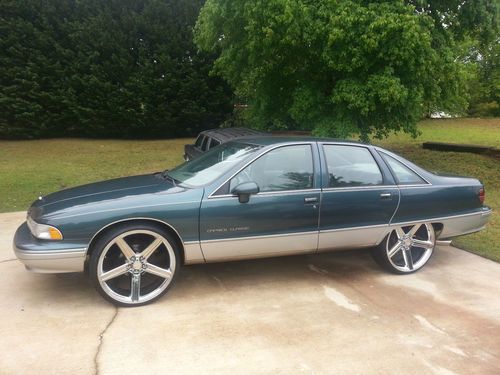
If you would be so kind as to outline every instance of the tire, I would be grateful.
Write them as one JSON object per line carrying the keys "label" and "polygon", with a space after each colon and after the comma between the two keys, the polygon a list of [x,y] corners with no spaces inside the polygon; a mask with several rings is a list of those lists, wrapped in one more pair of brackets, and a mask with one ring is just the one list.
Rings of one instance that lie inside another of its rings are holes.
{"label": "tire", "polygon": [[431,257],[434,251],[436,242],[434,229],[431,223],[422,223],[413,225],[395,227],[384,239],[377,247],[372,250],[372,256],[377,263],[383,268],[390,272],[397,274],[410,274],[415,272],[424,267]]}
{"label": "tire", "polygon": [[153,224],[131,222],[112,229],[100,237],[93,246],[88,266],[90,279],[97,291],[108,301],[117,306],[127,307],[144,305],[155,301],[165,294],[173,284],[179,272],[181,261],[180,253],[174,238],[160,227]]}

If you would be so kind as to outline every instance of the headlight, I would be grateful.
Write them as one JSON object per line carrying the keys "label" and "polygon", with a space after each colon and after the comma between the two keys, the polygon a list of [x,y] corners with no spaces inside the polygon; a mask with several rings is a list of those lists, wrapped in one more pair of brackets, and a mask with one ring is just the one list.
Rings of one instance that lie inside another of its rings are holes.
{"label": "headlight", "polygon": [[55,240],[62,240],[63,238],[62,233],[56,228],[50,225],[40,224],[36,222],[29,216],[27,218],[27,224],[33,236],[40,239]]}

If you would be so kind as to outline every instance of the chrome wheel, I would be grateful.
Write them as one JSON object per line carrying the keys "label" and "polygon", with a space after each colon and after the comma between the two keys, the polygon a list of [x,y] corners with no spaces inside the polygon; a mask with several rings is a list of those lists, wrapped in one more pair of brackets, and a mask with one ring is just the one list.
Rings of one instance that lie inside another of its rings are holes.
{"label": "chrome wheel", "polygon": [[385,248],[387,259],[392,267],[402,273],[408,273],[413,272],[423,267],[432,255],[435,245],[435,238],[434,229],[430,223],[421,223],[413,225],[397,227],[388,235]]}
{"label": "chrome wheel", "polygon": [[173,278],[176,268],[176,255],[170,242],[162,234],[146,229],[138,229],[124,232],[111,239],[100,253],[96,267],[96,275],[99,285],[104,293],[111,299],[124,305],[131,305],[142,304],[152,300],[159,296],[167,289]]}

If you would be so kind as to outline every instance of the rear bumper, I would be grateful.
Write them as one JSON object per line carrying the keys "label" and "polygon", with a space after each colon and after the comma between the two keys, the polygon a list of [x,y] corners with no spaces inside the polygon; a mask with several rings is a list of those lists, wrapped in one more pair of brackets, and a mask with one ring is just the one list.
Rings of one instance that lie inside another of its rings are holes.
{"label": "rear bumper", "polygon": [[25,266],[30,271],[41,273],[53,273],[80,272],[84,270],[84,266],[87,250],[87,248],[77,244],[66,244],[61,241],[42,241],[38,240],[32,236],[25,222],[18,229],[14,237],[13,248],[16,256]]}
{"label": "rear bumper", "polygon": [[440,234],[438,239],[442,240],[451,238],[457,236],[473,233],[484,229],[492,213],[492,209],[488,207],[484,207],[479,211],[474,213],[455,216],[439,220],[443,225],[443,230]]}

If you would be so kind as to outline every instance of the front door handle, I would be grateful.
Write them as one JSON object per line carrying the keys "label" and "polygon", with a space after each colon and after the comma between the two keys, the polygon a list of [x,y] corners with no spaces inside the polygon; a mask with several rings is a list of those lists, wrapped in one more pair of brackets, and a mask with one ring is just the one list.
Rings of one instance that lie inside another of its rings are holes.
{"label": "front door handle", "polygon": [[318,202],[318,198],[316,197],[307,197],[305,198],[304,199],[304,203],[316,203]]}
{"label": "front door handle", "polygon": [[387,199],[391,198],[392,194],[390,193],[381,193],[380,196],[381,199]]}

